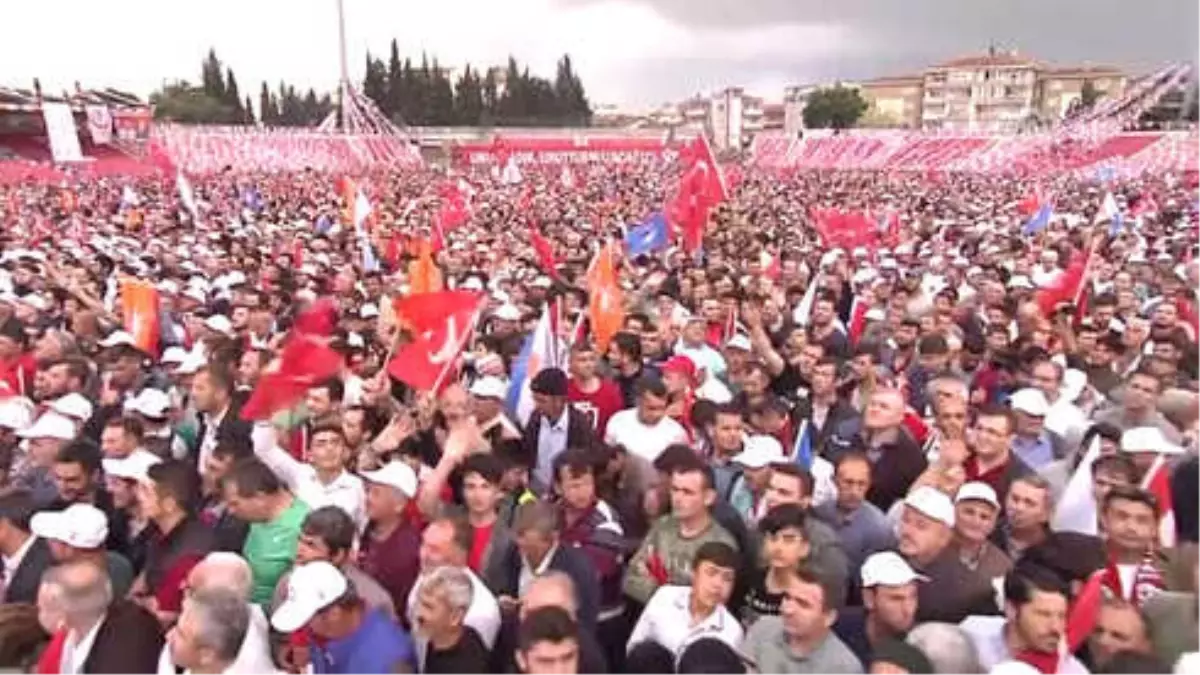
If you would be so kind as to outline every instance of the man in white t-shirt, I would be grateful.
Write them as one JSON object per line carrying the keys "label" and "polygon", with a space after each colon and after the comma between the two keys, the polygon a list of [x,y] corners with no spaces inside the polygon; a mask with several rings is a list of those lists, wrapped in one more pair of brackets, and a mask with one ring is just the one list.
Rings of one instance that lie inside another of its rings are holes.
{"label": "man in white t-shirt", "polygon": [[621,445],[631,454],[653,462],[664,449],[674,443],[689,443],[688,433],[679,423],[667,416],[668,392],[661,380],[644,378],[638,382],[636,393],[637,407],[618,412],[609,419],[604,438],[606,445]]}
{"label": "man in white t-shirt", "polygon": [[1041,672],[1054,672],[1068,674],[1089,672],[1072,654],[1059,654],[1059,647],[1066,634],[1066,623],[1069,595],[1066,585],[1053,573],[1034,566],[1017,565],[1004,580],[1005,617],[973,615],[960,622],[960,627],[974,642],[981,666],[988,671],[999,663],[1017,659],[1035,667]]}

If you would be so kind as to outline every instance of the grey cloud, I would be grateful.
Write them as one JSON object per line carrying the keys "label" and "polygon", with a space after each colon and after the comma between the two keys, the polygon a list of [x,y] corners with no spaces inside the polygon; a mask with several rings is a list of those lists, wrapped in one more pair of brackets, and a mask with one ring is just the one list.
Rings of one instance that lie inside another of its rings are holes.
{"label": "grey cloud", "polygon": [[[1197,25],[1200,20],[1200,6],[1193,0],[889,0],[843,0],[836,2],[813,0],[633,0],[651,8],[678,25],[700,29],[747,28],[782,23],[832,24],[843,28],[856,43],[830,58],[789,62],[724,62],[717,56],[639,66],[628,83],[631,89],[654,91],[653,81],[665,88],[658,98],[683,95],[695,88],[687,86],[688,79],[717,80],[730,83],[754,81],[763,67],[772,72],[797,72],[796,80],[858,79],[911,72],[938,61],[985,49],[990,44],[1019,51],[1055,64],[1112,64],[1137,72],[1171,61],[1195,62],[1198,49]],[[608,0],[557,0],[566,7],[602,3]]]}

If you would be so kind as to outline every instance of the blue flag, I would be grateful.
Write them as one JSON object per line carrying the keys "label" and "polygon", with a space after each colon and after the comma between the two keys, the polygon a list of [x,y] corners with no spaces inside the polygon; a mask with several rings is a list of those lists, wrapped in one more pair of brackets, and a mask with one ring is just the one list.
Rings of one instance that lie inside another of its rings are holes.
{"label": "blue flag", "polygon": [[669,243],[669,232],[666,219],[662,212],[655,212],[642,222],[629,230],[625,238],[628,255],[634,257],[655,252],[666,248]]}
{"label": "blue flag", "polygon": [[1053,209],[1052,205],[1044,202],[1030,220],[1025,223],[1022,230],[1023,234],[1027,236],[1035,234],[1047,228],[1053,213]]}
{"label": "blue flag", "polygon": [[802,420],[794,444],[792,456],[795,463],[802,468],[806,470],[810,470],[813,462],[813,454],[811,426],[807,420]]}

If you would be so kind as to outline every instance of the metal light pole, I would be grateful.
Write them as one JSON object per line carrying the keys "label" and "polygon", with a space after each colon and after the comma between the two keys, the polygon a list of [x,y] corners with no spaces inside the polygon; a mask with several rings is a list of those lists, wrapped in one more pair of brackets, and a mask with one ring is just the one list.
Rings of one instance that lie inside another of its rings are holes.
{"label": "metal light pole", "polygon": [[344,0],[337,0],[339,41],[340,71],[340,77],[338,91],[339,98],[338,107],[339,113],[338,130],[346,132],[346,121],[345,106],[348,101],[348,93],[347,89],[349,81],[345,23]]}

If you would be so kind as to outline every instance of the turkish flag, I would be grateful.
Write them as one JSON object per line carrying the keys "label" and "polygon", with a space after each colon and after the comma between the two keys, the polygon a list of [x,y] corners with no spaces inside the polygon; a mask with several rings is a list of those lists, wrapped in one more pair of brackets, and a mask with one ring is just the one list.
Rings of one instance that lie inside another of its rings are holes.
{"label": "turkish flag", "polygon": [[268,366],[241,412],[241,418],[248,420],[268,419],[278,412],[290,408],[303,399],[309,388],[338,374],[343,366],[343,356],[327,345],[298,333],[287,341],[277,361]]}
{"label": "turkish flag", "polygon": [[479,308],[482,298],[481,294],[468,291],[439,291],[441,292],[412,294],[393,300],[393,308],[396,316],[411,330],[418,333],[434,330],[444,325],[449,317],[464,314],[471,315]]}
{"label": "turkish flag", "polygon": [[337,310],[336,306],[331,298],[325,297],[319,299],[297,315],[294,326],[297,333],[319,337],[328,337],[333,335],[337,324]]}
{"label": "turkish flag", "polygon": [[557,277],[557,264],[552,246],[549,241],[542,236],[538,231],[536,227],[530,226],[530,236],[534,250],[538,259],[539,266],[548,274],[553,277]]}
{"label": "turkish flag", "polygon": [[414,340],[398,350],[386,367],[389,375],[418,390],[432,390],[449,381],[446,375],[455,365],[474,328],[480,296],[459,291],[423,295],[424,300],[440,296],[466,296],[471,298],[471,304],[463,305],[464,300],[457,297],[447,299],[456,305],[450,308],[425,303],[416,307],[409,306],[402,309],[397,301],[397,312],[409,318]]}

